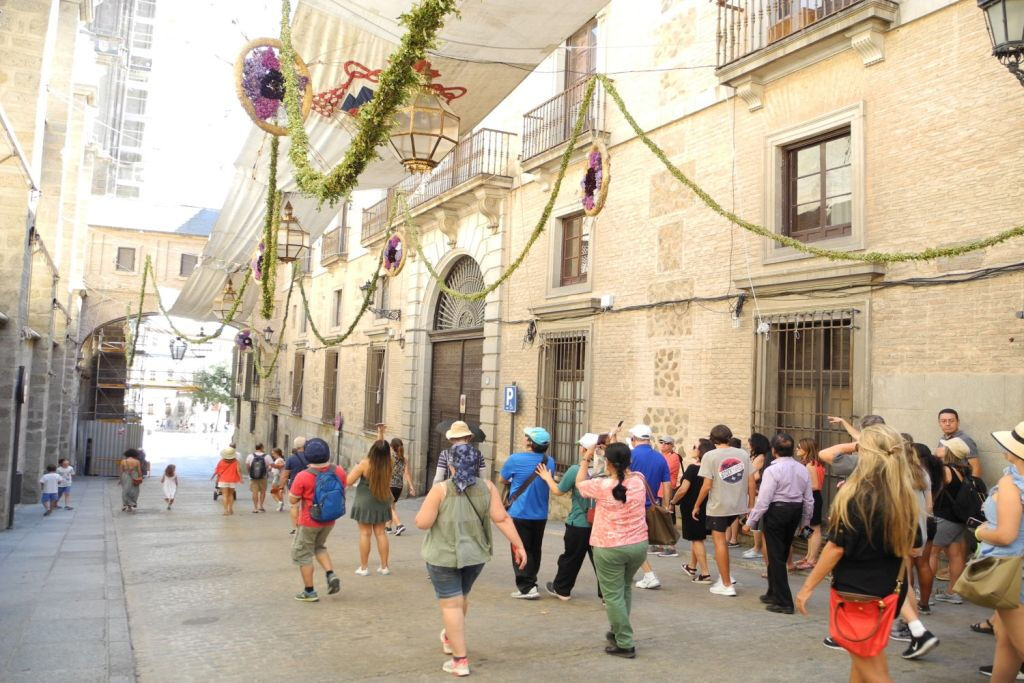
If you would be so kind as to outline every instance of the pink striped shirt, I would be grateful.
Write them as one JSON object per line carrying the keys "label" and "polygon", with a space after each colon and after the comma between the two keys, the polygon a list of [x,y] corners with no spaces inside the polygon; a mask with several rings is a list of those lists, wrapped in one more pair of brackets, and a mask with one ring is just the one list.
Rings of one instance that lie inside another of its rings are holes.
{"label": "pink striped shirt", "polygon": [[648,541],[648,530],[646,520],[645,500],[647,495],[642,475],[632,474],[624,482],[627,491],[626,502],[622,503],[613,497],[612,490],[618,481],[612,477],[589,479],[576,485],[581,496],[596,500],[595,518],[591,533],[590,542],[592,546],[608,548],[644,542]]}

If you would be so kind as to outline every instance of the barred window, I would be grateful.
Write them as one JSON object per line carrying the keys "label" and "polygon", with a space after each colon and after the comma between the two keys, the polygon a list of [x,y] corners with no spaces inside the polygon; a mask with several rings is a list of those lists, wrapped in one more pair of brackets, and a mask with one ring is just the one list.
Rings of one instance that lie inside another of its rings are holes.
{"label": "barred window", "polygon": [[325,356],[323,381],[324,385],[322,416],[323,422],[333,422],[336,410],[336,399],[337,379],[339,364],[339,353],[336,351],[326,351]]}
{"label": "barred window", "polygon": [[368,430],[375,430],[377,424],[383,422],[384,414],[384,395],[385,347],[369,347],[368,352],[365,386],[364,409],[364,427]]}
{"label": "barred window", "polygon": [[538,423],[549,430],[552,439],[549,454],[555,458],[557,471],[563,472],[578,460],[577,441],[585,431],[584,426],[587,422],[588,407],[586,397],[588,368],[587,345],[587,332],[573,331],[547,335],[541,348],[539,393],[538,398]]}

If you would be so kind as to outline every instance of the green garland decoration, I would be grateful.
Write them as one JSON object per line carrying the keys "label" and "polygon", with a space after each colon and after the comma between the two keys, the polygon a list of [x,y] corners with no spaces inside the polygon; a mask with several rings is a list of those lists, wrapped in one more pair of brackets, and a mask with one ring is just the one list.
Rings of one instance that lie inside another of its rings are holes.
{"label": "green garland decoration", "polygon": [[[267,380],[273,372],[276,366],[282,346],[284,335],[284,330],[286,330],[290,307],[290,302],[296,279],[292,278],[285,301],[285,311],[282,320],[281,331],[278,336],[278,340],[269,366],[264,369],[260,361],[260,353],[254,354],[254,368],[262,380]],[[301,276],[297,279],[301,280]]]}
{"label": "green garland decoration", "polygon": [[279,136],[271,136],[271,140],[268,181],[263,236],[264,251],[262,255],[262,270],[263,276],[261,284],[262,301],[261,310],[262,317],[268,320],[272,318],[274,310],[275,275],[277,258],[276,239],[277,232],[276,227],[279,216],[280,195],[277,190],[277,175],[279,140]]}
{"label": "green garland decoration", "polygon": [[316,171],[310,164],[308,154],[309,141],[302,120],[290,23],[290,0],[283,0],[281,24],[282,60],[285,83],[285,105],[290,142],[289,158],[294,168],[297,185],[306,194],[331,205],[350,193],[364,169],[377,155],[377,148],[387,142],[395,110],[407,101],[410,91],[420,83],[421,77],[412,67],[424,57],[427,50],[435,46],[435,38],[447,16],[457,12],[457,0],[423,0],[399,19],[407,29],[396,51],[391,55],[389,66],[381,72],[373,99],[360,109],[358,129],[341,163],[325,174]]}
{"label": "green garland decoration", "polygon": [[[143,315],[144,301],[147,282],[147,277],[151,269],[151,265],[150,256],[147,255],[144,267],[140,292],[138,311],[136,317],[134,333],[131,331],[130,326],[126,323],[126,334],[128,338],[126,346],[127,351],[126,356],[126,368],[129,369],[132,367],[136,350],[138,335]],[[127,310],[128,315],[130,316],[130,304]]]}

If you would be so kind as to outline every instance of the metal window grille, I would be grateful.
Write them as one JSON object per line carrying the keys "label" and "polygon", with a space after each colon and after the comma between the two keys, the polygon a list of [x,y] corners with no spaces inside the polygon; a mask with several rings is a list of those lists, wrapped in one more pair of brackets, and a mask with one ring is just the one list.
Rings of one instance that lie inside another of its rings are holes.
{"label": "metal window grille", "polygon": [[587,373],[587,334],[583,330],[553,334],[545,337],[541,349],[539,394],[538,399],[538,423],[549,430],[552,439],[549,453],[555,458],[557,471],[563,472],[576,461],[578,455],[576,442],[582,436],[587,419],[586,391]]}
{"label": "metal window grille", "polygon": [[[753,429],[770,437],[780,431],[788,432],[796,440],[812,437],[821,449],[846,440],[845,432],[830,425],[827,419],[828,415],[853,416],[853,363],[857,312],[854,308],[770,316],[761,320],[770,324],[767,334],[758,334],[755,346],[755,384],[752,421]],[[828,473],[822,491],[826,511],[835,492],[838,479]]]}
{"label": "metal window grille", "polygon": [[380,318],[386,317],[386,312],[390,310],[390,277],[380,277],[377,282],[376,309],[375,317]]}
{"label": "metal window grille", "polygon": [[122,247],[117,248],[116,270],[123,272],[135,272],[135,263],[136,251],[134,248]]}
{"label": "metal window grille", "polygon": [[302,410],[304,375],[304,351],[295,353],[294,368],[292,375],[292,409],[293,413],[300,414]]}
{"label": "metal window grille", "polygon": [[368,352],[364,404],[364,427],[369,430],[375,429],[377,424],[383,422],[384,412],[384,389],[385,347],[369,347]]}
{"label": "metal window grille", "polygon": [[325,422],[330,422],[334,420],[336,405],[336,399],[337,379],[339,363],[339,354],[335,351],[327,351],[325,354],[324,367],[324,387],[322,413],[322,420]]}

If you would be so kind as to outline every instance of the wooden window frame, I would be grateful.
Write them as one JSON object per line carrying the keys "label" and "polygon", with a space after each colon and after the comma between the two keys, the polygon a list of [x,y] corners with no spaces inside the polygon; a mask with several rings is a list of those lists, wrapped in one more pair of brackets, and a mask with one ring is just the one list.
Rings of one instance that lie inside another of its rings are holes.
{"label": "wooden window frame", "polygon": [[[381,345],[367,347],[367,353],[366,372],[364,396],[364,429],[375,432],[377,424],[384,421],[384,407],[386,403],[386,383],[385,379],[387,360],[386,347]],[[380,396],[379,402],[377,398],[378,392]]]}
{"label": "wooden window frame", "polygon": [[[593,17],[584,24],[566,39],[564,67],[563,89],[568,90],[581,80],[596,72],[597,66],[597,38],[596,33],[598,26],[597,18]],[[585,71],[581,72],[574,68],[577,64],[574,60],[574,53],[573,48],[578,46],[587,47]]]}
{"label": "wooden window frame", "polygon": [[[853,159],[853,138],[850,126],[845,126],[784,146],[782,150],[783,165],[782,172],[782,193],[783,211],[782,234],[809,243],[850,236],[853,230],[852,219],[852,204],[854,200]],[[825,143],[848,137],[851,150],[850,169],[851,221],[843,224],[825,225],[827,206],[827,168],[825,158]],[[795,160],[798,152],[815,146],[820,147],[819,158],[819,225],[814,228],[798,231],[794,229],[797,219]]]}
{"label": "wooden window frame", "polygon": [[291,406],[293,414],[301,415],[303,406],[304,390],[305,351],[297,351],[294,356],[292,378],[291,376],[292,389]]}
{"label": "wooden window frame", "polygon": [[338,375],[340,367],[340,355],[338,351],[326,350],[324,356],[323,396],[322,421],[326,423],[333,423],[336,412],[338,379]]}
{"label": "wooden window frame", "polygon": [[342,325],[343,315],[343,288],[338,288],[333,291],[332,298],[332,304],[331,319],[332,327],[338,328]]}
{"label": "wooden window frame", "polygon": [[[585,284],[589,278],[589,233],[587,241],[588,247],[586,254],[582,248],[586,215],[582,212],[578,212],[560,218],[559,252],[558,265],[558,287],[564,287]],[[567,237],[567,228],[575,223],[579,226],[574,238]],[[567,265],[576,261],[576,273],[572,275]],[[567,255],[570,249],[576,249],[571,255]],[[574,242],[574,246],[570,246],[570,242]]]}
{"label": "wooden window frame", "polygon": [[[137,248],[133,247],[125,247],[119,246],[116,248],[115,261],[115,268],[116,272],[129,273],[137,273]],[[131,268],[122,268],[121,254],[122,250],[129,251],[131,252]]]}

